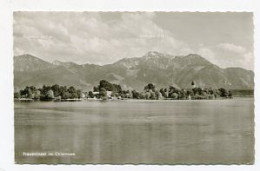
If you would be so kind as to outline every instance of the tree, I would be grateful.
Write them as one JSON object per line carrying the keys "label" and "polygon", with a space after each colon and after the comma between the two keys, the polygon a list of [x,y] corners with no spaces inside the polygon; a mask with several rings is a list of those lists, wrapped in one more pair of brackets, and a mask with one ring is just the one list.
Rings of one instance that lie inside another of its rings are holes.
{"label": "tree", "polygon": [[31,86],[32,87],[26,86],[24,90],[20,90],[20,93],[21,97],[29,98],[33,98],[33,90],[36,89],[35,87]]}
{"label": "tree", "polygon": [[20,97],[25,97],[26,92],[25,94],[24,90],[21,90],[19,91]]}
{"label": "tree", "polygon": [[133,97],[132,91],[130,91],[128,90],[127,94],[127,98],[128,98],[132,99]]}
{"label": "tree", "polygon": [[146,92],[145,95],[145,99],[150,99],[151,93],[150,92]]}
{"label": "tree", "polygon": [[55,98],[56,97],[60,95],[61,94],[60,91],[60,86],[57,84],[56,84],[51,87],[51,88],[54,93]]}
{"label": "tree", "polygon": [[174,99],[178,99],[178,94],[177,93],[173,93],[171,97]]}
{"label": "tree", "polygon": [[114,84],[113,85],[113,92],[116,92],[121,93],[122,91],[122,89],[120,85]]}
{"label": "tree", "polygon": [[69,93],[71,94],[71,98],[74,99],[78,98],[78,94],[75,92],[73,93]]}
{"label": "tree", "polygon": [[71,98],[71,94],[70,93],[66,91],[66,92],[63,93],[62,98],[63,99],[70,99]]}
{"label": "tree", "polygon": [[155,99],[158,99],[156,100],[162,99],[162,95],[160,91],[156,90],[155,93]]}
{"label": "tree", "polygon": [[63,94],[67,91],[67,87],[65,86],[60,86],[59,89],[59,95],[62,96],[63,96]]}
{"label": "tree", "polygon": [[133,99],[140,99],[140,96],[139,92],[138,92],[135,90],[132,91]]}
{"label": "tree", "polygon": [[68,91],[69,94],[70,92],[70,98],[74,99],[77,98],[78,98],[77,90],[72,86],[70,86],[67,91]]}
{"label": "tree", "polygon": [[68,92],[72,94],[72,93],[76,93],[76,89],[72,86],[71,85],[68,89]]}
{"label": "tree", "polygon": [[94,86],[93,89],[94,92],[98,92],[99,91],[99,87]]}
{"label": "tree", "polygon": [[27,97],[29,98],[33,98],[33,93],[31,89],[29,87],[27,91],[28,92]]}
{"label": "tree", "polygon": [[150,92],[150,99],[155,100],[156,98],[155,92],[151,91]]}
{"label": "tree", "polygon": [[15,92],[14,94],[14,98],[19,99],[20,97],[20,93],[19,92]]}
{"label": "tree", "polygon": [[101,80],[99,84],[99,86],[93,88],[94,91],[99,91],[103,88],[107,91],[111,91],[115,93],[121,93],[122,91],[122,89],[120,85],[114,84],[111,83],[105,80]]}
{"label": "tree", "polygon": [[232,93],[229,89],[228,94],[229,99],[230,98],[233,98]]}
{"label": "tree", "polygon": [[105,88],[101,88],[100,90],[100,94],[99,92],[101,98],[104,99],[108,98],[107,97],[107,93]]}
{"label": "tree", "polygon": [[178,92],[178,98],[181,99],[185,99],[186,97],[186,92],[187,94],[186,90],[182,89],[182,90]]}
{"label": "tree", "polygon": [[196,89],[198,89],[199,96],[200,95],[202,95],[202,89],[200,87]]}
{"label": "tree", "polygon": [[94,95],[92,91],[89,91],[88,95],[90,98],[94,98]]}
{"label": "tree", "polygon": [[48,91],[52,89],[51,88],[50,86],[46,86],[44,84],[41,90],[41,99],[48,99]]}
{"label": "tree", "polygon": [[99,90],[100,92],[102,88],[103,88],[108,91],[113,91],[113,87],[112,84],[105,80],[101,80],[99,86]]}
{"label": "tree", "polygon": [[208,91],[210,95],[213,95],[214,93],[213,89],[210,88]]}
{"label": "tree", "polygon": [[145,99],[145,94],[146,93],[142,92],[140,94],[140,99]]}
{"label": "tree", "polygon": [[81,98],[82,94],[81,90],[77,89],[79,90],[76,90],[77,97],[80,98]]}
{"label": "tree", "polygon": [[165,98],[167,98],[166,92],[165,89],[161,88],[160,91],[161,95]]}
{"label": "tree", "polygon": [[54,93],[51,89],[49,90],[48,90],[46,98],[49,99],[53,99],[54,97]]}
{"label": "tree", "polygon": [[172,95],[173,97],[173,93],[174,93],[178,94],[181,90],[173,86],[169,86],[169,95],[168,96],[172,98],[173,98]]}
{"label": "tree", "polygon": [[151,91],[149,90],[155,91],[155,85],[154,85],[151,83],[150,83],[144,87],[145,92],[146,91]]}
{"label": "tree", "polygon": [[186,92],[186,96],[187,98],[191,98],[193,96],[193,92],[189,90]]}
{"label": "tree", "polygon": [[222,88],[217,89],[219,90],[219,93],[220,97],[228,97],[228,93],[226,89]]}
{"label": "tree", "polygon": [[199,86],[198,88],[193,88],[192,90],[194,95],[201,95],[202,94],[202,90]]}
{"label": "tree", "polygon": [[36,90],[34,93],[34,99],[40,99],[41,94],[40,90]]}

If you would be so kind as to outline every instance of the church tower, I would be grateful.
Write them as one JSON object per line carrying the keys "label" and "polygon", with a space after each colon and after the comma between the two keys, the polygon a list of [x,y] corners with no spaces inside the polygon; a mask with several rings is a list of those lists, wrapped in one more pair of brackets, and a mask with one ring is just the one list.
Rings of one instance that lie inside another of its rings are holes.
{"label": "church tower", "polygon": [[195,81],[192,81],[191,84],[192,88],[196,88],[196,84]]}

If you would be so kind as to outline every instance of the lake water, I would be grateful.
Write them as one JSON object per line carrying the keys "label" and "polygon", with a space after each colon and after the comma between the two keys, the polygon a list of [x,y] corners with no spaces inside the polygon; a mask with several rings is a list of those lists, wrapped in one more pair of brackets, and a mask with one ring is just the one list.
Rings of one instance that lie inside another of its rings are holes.
{"label": "lake water", "polygon": [[[127,163],[138,164],[226,164],[234,163],[239,164],[252,164],[254,160],[254,108],[253,99],[232,99],[230,100],[172,101],[136,101],[132,100],[118,101],[109,101],[105,102],[99,101],[61,102],[15,102],[15,159],[16,163],[56,163],[79,164],[90,163],[123,164]],[[37,152],[58,154],[63,153],[74,154],[76,155],[52,156],[25,156],[22,152],[33,153]]]}

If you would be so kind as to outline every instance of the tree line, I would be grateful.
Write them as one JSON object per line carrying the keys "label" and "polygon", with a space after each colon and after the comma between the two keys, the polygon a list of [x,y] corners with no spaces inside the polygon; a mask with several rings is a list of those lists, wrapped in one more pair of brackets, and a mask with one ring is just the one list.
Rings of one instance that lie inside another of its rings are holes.
{"label": "tree line", "polygon": [[174,86],[170,86],[166,88],[162,88],[158,89],[156,87],[152,82],[144,86],[143,91],[131,90],[123,90],[120,85],[111,83],[105,80],[101,80],[98,85],[93,87],[93,91],[83,92],[79,89],[74,88],[76,87],[70,86],[71,87],[57,85],[57,84],[50,86],[42,86],[42,88],[37,88],[33,86],[28,86],[13,95],[16,98],[25,98],[45,100],[56,99],[75,99],[88,98],[107,99],[111,98],[116,99],[147,99],[151,100],[168,99],[184,100],[187,99],[214,99],[219,97],[224,98],[232,98],[232,92],[223,88],[216,89],[195,87],[193,80],[191,84],[194,87],[188,90],[178,88]]}
{"label": "tree line", "polygon": [[81,93],[82,93],[80,89],[76,89],[75,87],[71,86],[69,87],[65,86],[61,86],[57,84],[50,86],[43,85],[42,88],[37,88],[34,86],[26,86],[24,89],[14,93],[14,98],[28,98],[33,99],[48,100],[56,98],[59,99],[77,99],[81,98]]}

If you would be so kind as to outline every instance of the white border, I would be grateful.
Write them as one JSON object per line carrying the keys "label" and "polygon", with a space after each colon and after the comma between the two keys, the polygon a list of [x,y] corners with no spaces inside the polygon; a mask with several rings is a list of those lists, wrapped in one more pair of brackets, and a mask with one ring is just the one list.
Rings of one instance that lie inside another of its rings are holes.
{"label": "white border", "polygon": [[[260,170],[260,154],[259,149],[260,145],[259,141],[260,137],[259,115],[260,94],[259,89],[260,85],[259,74],[260,69],[259,49],[260,45],[259,40],[260,37],[259,32],[260,13],[258,12],[260,5],[259,0],[127,0],[55,0],[0,0],[0,80],[1,78],[0,87],[0,158],[0,171],[7,171],[22,170],[26,171],[31,170],[35,170],[39,171],[46,170],[54,171],[61,170],[65,171],[70,170],[127,170],[165,170],[180,169],[185,171],[192,170],[198,170],[202,171],[207,170],[233,170],[240,171],[248,170],[253,171]],[[230,11],[242,12],[243,11],[254,12],[255,32],[255,106],[255,148],[256,152],[254,165],[238,165],[224,166],[220,165],[212,166],[191,166],[183,165],[171,166],[141,165],[123,165],[119,166],[113,165],[60,165],[56,166],[52,165],[18,165],[14,164],[14,149],[13,102],[12,96],[13,94],[13,74],[12,27],[12,11],[46,11],[48,10],[55,11],[204,11],[219,11],[223,12]]]}

